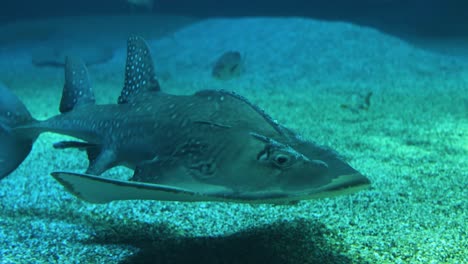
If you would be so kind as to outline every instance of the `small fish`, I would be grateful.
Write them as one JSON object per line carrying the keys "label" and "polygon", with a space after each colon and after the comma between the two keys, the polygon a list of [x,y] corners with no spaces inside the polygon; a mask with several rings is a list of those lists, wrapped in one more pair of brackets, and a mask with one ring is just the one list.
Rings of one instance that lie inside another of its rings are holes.
{"label": "small fish", "polygon": [[217,79],[222,80],[228,80],[240,76],[242,69],[242,63],[241,54],[236,51],[230,51],[221,55],[217,60],[212,70],[212,76]]}
{"label": "small fish", "polygon": [[349,96],[348,97],[345,104],[340,104],[341,108],[345,109],[349,109],[352,113],[358,113],[361,111],[368,111],[371,105],[371,98],[373,94],[372,92],[367,92],[365,93],[354,93]]}
{"label": "small fish", "polygon": [[[128,41],[125,80],[123,89],[116,104],[96,105],[86,67],[80,59],[68,57],[65,64],[65,82],[60,107],[60,114],[43,121],[34,119],[20,100],[4,86],[0,85],[0,178],[5,177],[17,168],[30,152],[33,142],[42,132],[52,132],[71,136],[83,141],[64,141],[53,144],[56,149],[74,148],[86,151],[89,161],[87,173],[53,172],[52,176],[73,194],[89,202],[103,203],[115,200],[144,199],[179,201],[215,201],[257,203],[283,203],[357,191],[370,185],[369,180],[342,160],[333,150],[305,140],[294,132],[279,124],[259,108],[240,95],[222,90],[203,90],[191,95],[172,95],[162,91],[156,78],[152,59],[146,42],[141,37],[131,36]],[[98,176],[107,170],[118,165],[126,166],[134,170],[132,178],[127,181],[116,180]]]}

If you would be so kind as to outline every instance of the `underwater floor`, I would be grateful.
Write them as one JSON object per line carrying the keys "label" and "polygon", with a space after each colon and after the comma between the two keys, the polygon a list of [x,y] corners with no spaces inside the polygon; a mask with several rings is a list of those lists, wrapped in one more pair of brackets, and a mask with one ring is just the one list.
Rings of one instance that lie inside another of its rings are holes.
{"label": "underwater floor", "polygon": [[[424,50],[375,30],[344,23],[321,22],[308,19],[276,19],[270,18],[218,19],[199,21],[189,19],[134,17],[75,18],[25,23],[0,28],[0,79],[23,100],[34,116],[41,119],[57,114],[63,81],[63,71],[58,66],[65,52],[80,54],[89,64],[98,103],[115,103],[123,83],[126,37],[133,32],[143,35],[150,44],[163,91],[186,95],[201,89],[226,89],[238,92],[263,108],[281,123],[299,132],[306,138],[331,147],[345,156],[352,166],[371,179],[372,188],[355,194],[301,202],[296,205],[264,205],[143,201],[128,201],[99,205],[86,203],[70,195],[48,173],[61,170],[82,172],[87,164],[85,154],[74,150],[56,151],[50,145],[64,137],[48,133],[38,139],[29,157],[14,173],[0,182],[0,263],[468,263],[468,59]],[[211,74],[214,63],[221,53],[233,50],[242,53],[243,63],[241,75],[227,81],[214,79]],[[132,172],[118,167],[105,175],[125,179]],[[360,110],[361,96],[372,92],[369,110]]]}

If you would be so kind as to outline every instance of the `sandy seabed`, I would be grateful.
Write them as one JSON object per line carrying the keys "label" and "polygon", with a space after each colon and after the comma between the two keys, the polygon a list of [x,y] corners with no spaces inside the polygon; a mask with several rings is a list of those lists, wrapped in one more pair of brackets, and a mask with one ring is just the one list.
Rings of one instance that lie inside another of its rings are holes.
{"label": "sandy seabed", "polygon": [[[162,89],[168,93],[189,94],[202,89],[228,89],[242,94],[264,109],[281,123],[299,132],[306,138],[331,147],[344,155],[351,165],[371,179],[372,188],[352,195],[301,202],[296,205],[264,205],[143,201],[127,201],[96,205],[80,201],[66,192],[48,173],[56,170],[83,171],[87,164],[85,154],[72,150],[56,151],[50,145],[65,137],[47,133],[38,138],[29,157],[14,173],[0,182],[0,263],[468,263],[468,69],[468,60],[425,50],[378,31],[349,24],[296,18],[260,18],[196,20],[169,18],[107,17],[84,17],[27,23],[0,28],[0,80],[8,86],[23,100],[34,116],[41,119],[57,114],[64,74],[60,68],[35,66],[31,63],[43,47],[58,50],[69,48],[92,57],[104,50],[112,50],[112,58],[89,67],[98,103],[114,103],[122,87],[125,58],[125,37],[132,33],[144,35],[151,46]],[[218,56],[228,50],[238,50],[243,56],[244,70],[238,78],[222,82],[211,77],[211,69]],[[350,105],[350,100],[368,92],[373,92],[370,109],[353,111],[341,105]],[[125,179],[132,173],[124,168],[115,168],[105,175]]]}

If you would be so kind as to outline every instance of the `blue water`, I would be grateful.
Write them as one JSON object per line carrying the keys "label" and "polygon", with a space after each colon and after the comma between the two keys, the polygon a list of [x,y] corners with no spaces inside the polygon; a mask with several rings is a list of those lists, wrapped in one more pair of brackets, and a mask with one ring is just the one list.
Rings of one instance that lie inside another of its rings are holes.
{"label": "blue water", "polygon": [[[199,0],[195,1],[187,0],[155,0],[151,10],[129,4],[126,0],[75,1],[46,0],[41,2],[26,0],[4,2],[0,11],[0,22],[8,22],[26,19],[84,15],[109,15],[135,13],[148,13],[156,15],[178,15],[202,17],[210,17],[227,16],[231,17],[254,16],[300,16],[319,19],[345,21],[372,26],[393,34],[413,34],[431,36],[466,36],[468,2],[461,0],[446,1],[440,0],[412,0],[408,1],[396,0],[373,1],[365,0],[348,1],[344,0],[293,0],[289,1],[249,0]],[[152,1],[150,0],[138,0],[136,2]]]}
{"label": "blue water", "polygon": [[[461,1],[322,1],[178,1],[160,0],[150,9],[123,1],[19,1],[3,5],[0,11],[0,81],[17,95],[37,119],[44,119],[57,114],[63,83],[62,63],[66,54],[78,55],[87,62],[98,103],[115,103],[123,84],[126,38],[134,33],[145,37],[152,51],[156,69],[163,91],[175,94],[189,94],[202,89],[228,89],[245,96],[284,125],[297,131],[306,138],[334,148],[355,168],[371,179],[371,188],[355,194],[302,202],[295,205],[264,205],[209,203],[186,203],[151,201],[128,201],[99,205],[84,202],[69,194],[48,174],[60,170],[82,172],[87,165],[86,154],[74,150],[58,151],[51,148],[54,142],[70,139],[54,134],[45,134],[38,139],[30,155],[18,169],[0,182],[0,263],[467,263],[466,247],[467,243],[468,128],[468,34],[466,30],[468,3]],[[235,50],[242,55],[243,70],[240,74],[226,80],[213,79],[212,68],[222,53]],[[133,172],[119,167],[103,176],[126,180]],[[363,95],[372,93],[370,105],[363,109]]]}

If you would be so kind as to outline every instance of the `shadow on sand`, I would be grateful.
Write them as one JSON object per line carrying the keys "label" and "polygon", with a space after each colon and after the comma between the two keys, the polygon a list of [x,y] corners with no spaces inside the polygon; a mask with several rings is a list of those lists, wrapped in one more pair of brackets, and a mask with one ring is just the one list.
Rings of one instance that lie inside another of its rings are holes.
{"label": "shadow on sand", "polygon": [[[125,221],[109,218],[103,219],[96,215],[79,214],[70,208],[68,212],[52,213],[54,220],[77,222],[80,224],[93,225],[95,232],[89,240],[79,242],[87,244],[110,245],[126,245],[139,249],[136,253],[122,260],[119,264],[154,263],[162,264],[169,263],[238,264],[262,263],[277,264],[297,264],[318,263],[322,264],[335,263],[345,264],[350,263],[364,263],[359,256],[350,257],[345,255],[347,246],[336,232],[328,228],[322,223],[316,220],[308,219],[297,219],[293,221],[278,221],[267,225],[250,228],[238,232],[223,236],[192,237],[184,235],[178,230],[169,224],[154,224],[137,221]],[[14,220],[32,217],[50,220],[51,210],[27,208],[13,211],[5,210],[5,215],[9,215]]]}
{"label": "shadow on sand", "polygon": [[[351,259],[343,254],[344,250],[342,246],[337,246],[336,241],[337,236],[318,221],[301,219],[293,221],[280,221],[267,225],[244,230],[240,232],[225,236],[201,237],[188,237],[177,234],[174,229],[164,225],[153,225],[146,223],[135,223],[124,227],[120,224],[111,224],[98,231],[94,239],[89,243],[108,244],[121,244],[130,245],[139,249],[137,253],[123,260],[120,264],[147,263],[201,263],[205,264],[218,263],[226,264],[243,263],[268,263],[272,264],[281,263],[357,263],[356,259]],[[335,243],[331,244],[325,237],[334,237]]]}

